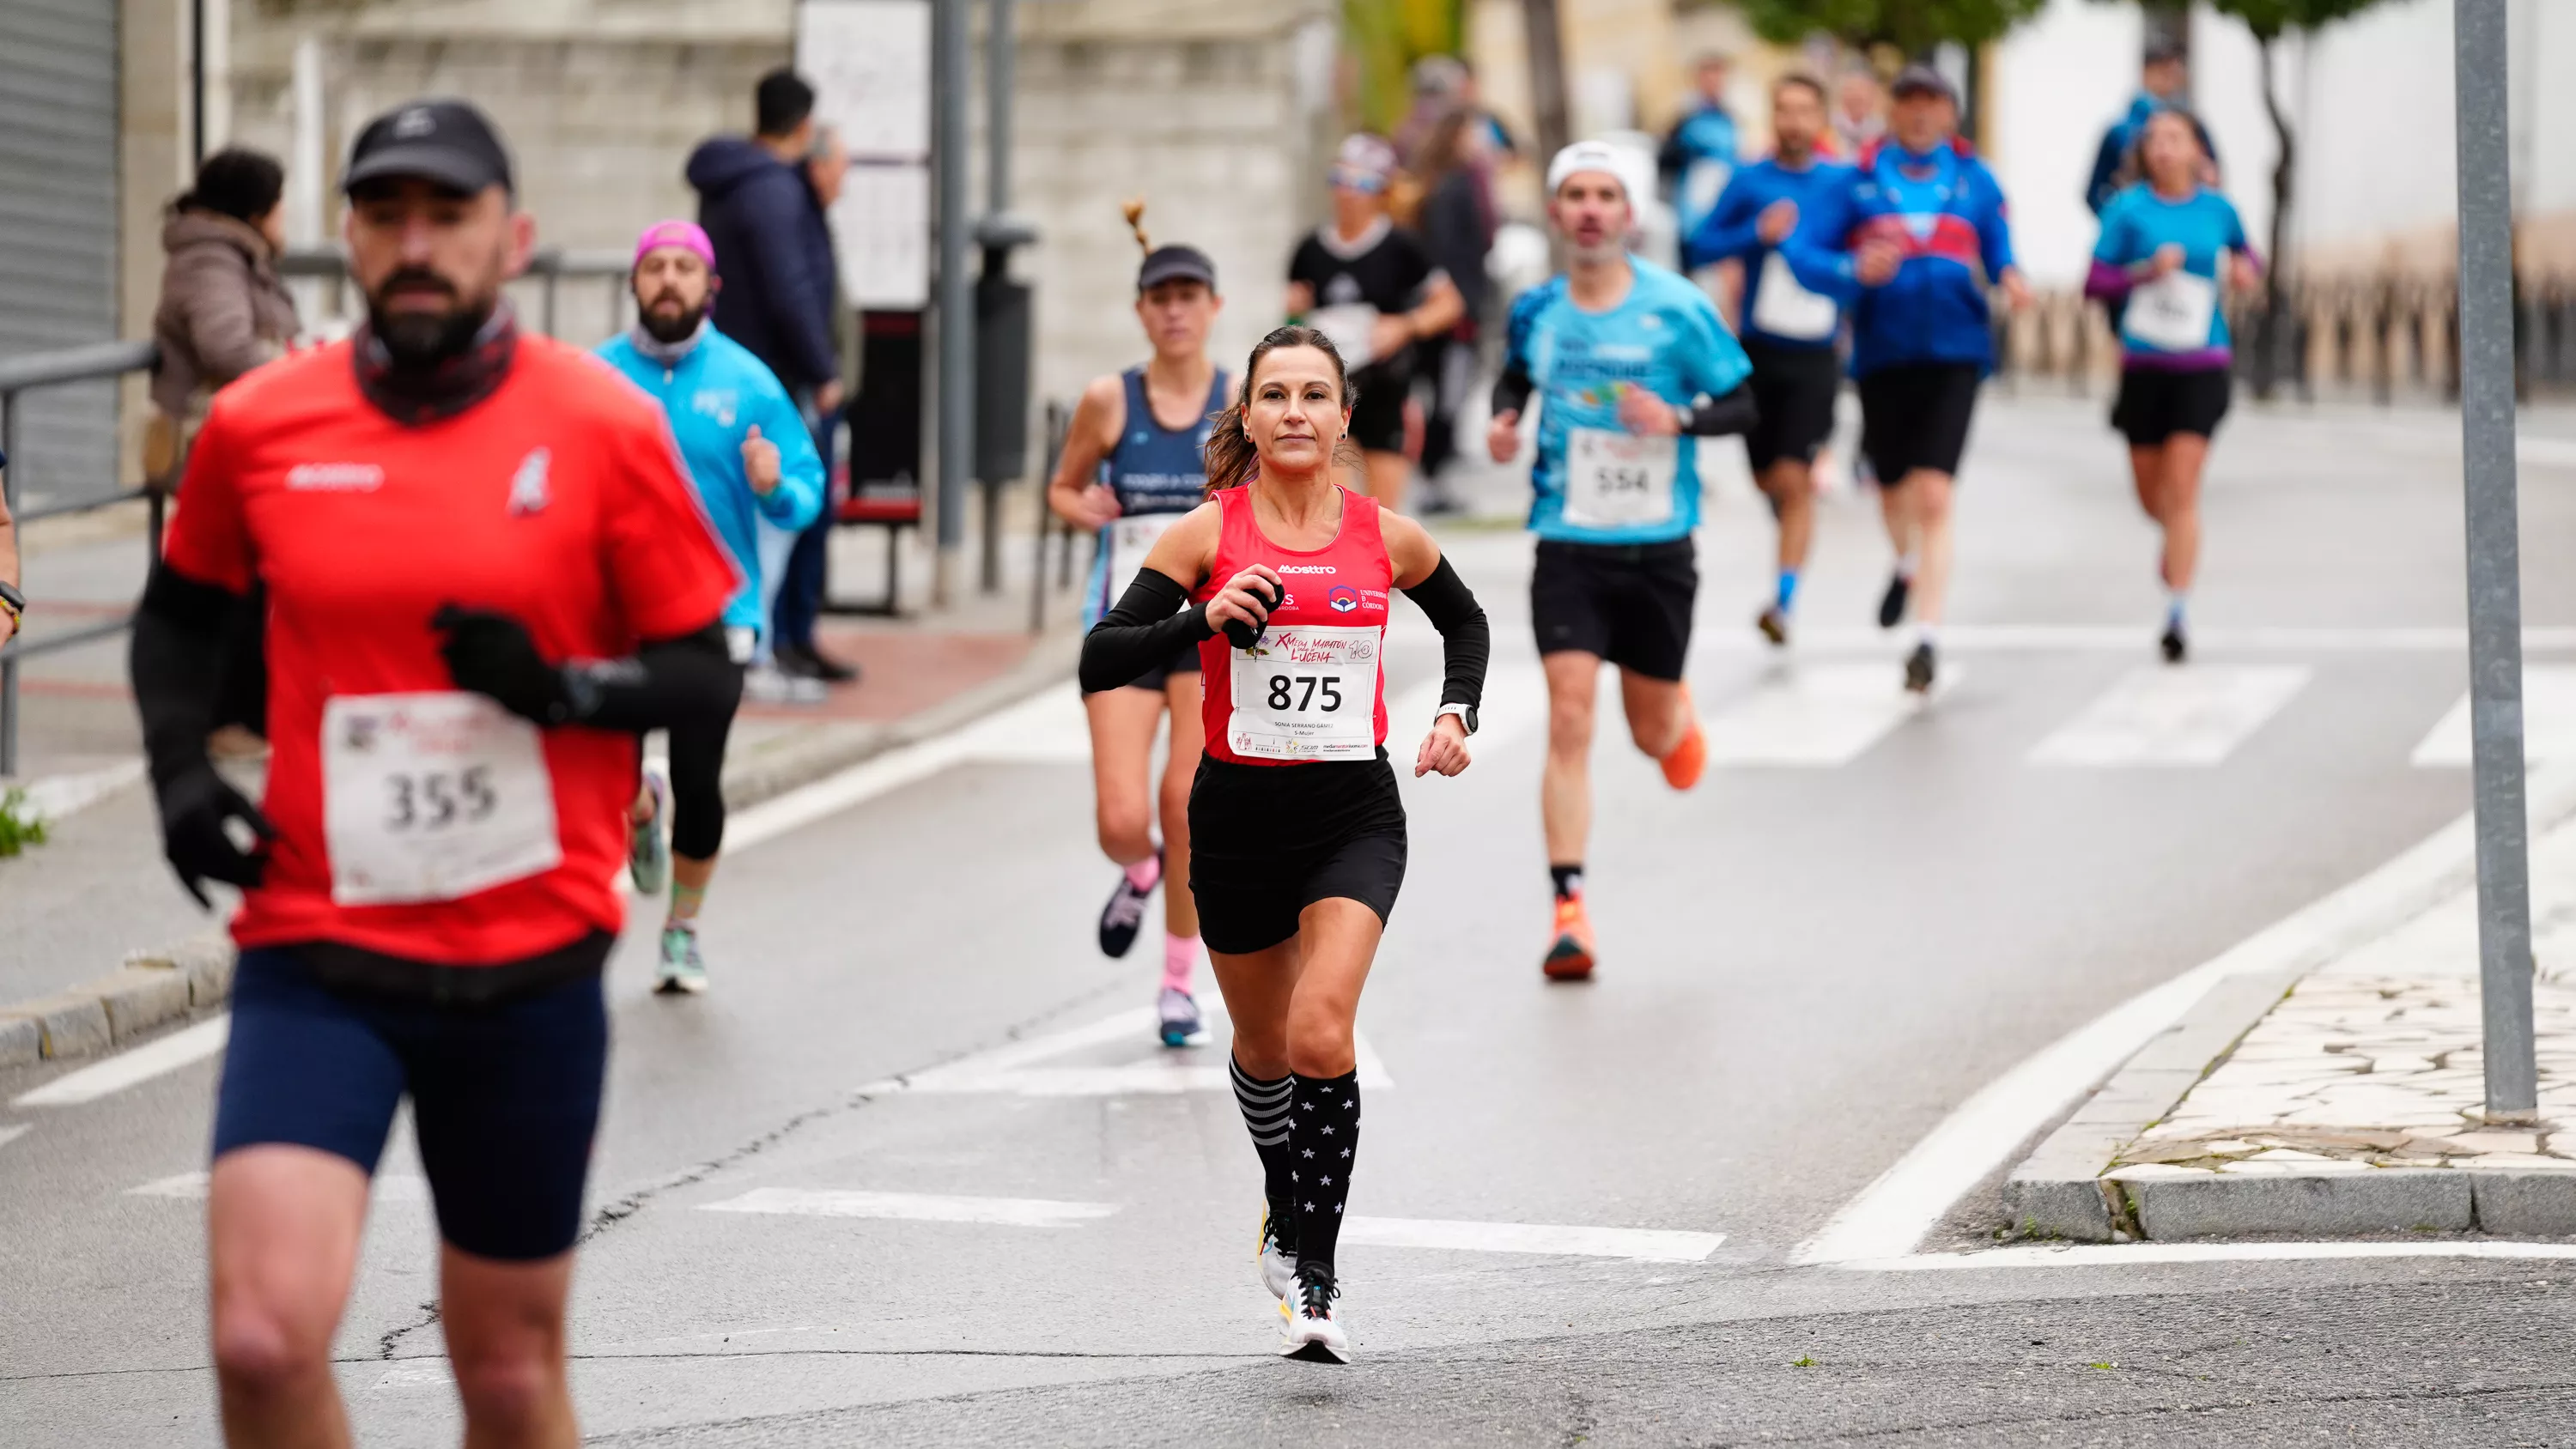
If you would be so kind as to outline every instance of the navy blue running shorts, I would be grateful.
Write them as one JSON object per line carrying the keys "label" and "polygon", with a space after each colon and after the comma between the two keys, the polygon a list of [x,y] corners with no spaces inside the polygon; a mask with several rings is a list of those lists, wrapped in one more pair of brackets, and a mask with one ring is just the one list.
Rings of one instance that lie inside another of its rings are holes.
{"label": "navy blue running shorts", "polygon": [[373,1175],[402,1097],[411,1096],[419,1149],[444,1241],[474,1256],[509,1261],[540,1261],[571,1249],[581,1230],[584,1186],[604,1088],[608,1031],[602,981],[596,974],[492,1005],[441,1004],[325,987],[289,949],[244,950],[236,970],[229,1044],[219,1089],[212,1156],[257,1144],[291,1144],[339,1155]]}

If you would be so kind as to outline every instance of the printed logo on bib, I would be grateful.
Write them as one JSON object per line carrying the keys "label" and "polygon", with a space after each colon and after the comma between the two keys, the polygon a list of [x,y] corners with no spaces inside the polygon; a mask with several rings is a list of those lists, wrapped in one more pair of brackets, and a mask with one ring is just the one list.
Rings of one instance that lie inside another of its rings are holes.
{"label": "printed logo on bib", "polygon": [[2195,352],[2211,345],[2212,323],[2217,303],[2217,286],[2213,279],[2178,270],[2133,290],[2124,317],[2125,335],[2161,352]]}
{"label": "printed logo on bib", "polygon": [[1608,529],[1656,525],[1674,517],[1678,440],[1670,437],[1646,437],[1613,430],[1576,428],[1569,435],[1563,519],[1576,527]]}
{"label": "printed logo on bib", "polygon": [[325,832],[333,873],[333,899],[343,906],[449,901],[552,869],[562,862],[552,785],[537,727],[478,694],[440,691],[333,697],[325,705],[322,730]]}
{"label": "printed logo on bib", "polygon": [[1239,756],[1287,760],[1331,760],[1372,757],[1375,750],[1375,705],[1378,683],[1377,626],[1276,626],[1250,650],[1231,650],[1229,683],[1233,700],[1228,745]]}

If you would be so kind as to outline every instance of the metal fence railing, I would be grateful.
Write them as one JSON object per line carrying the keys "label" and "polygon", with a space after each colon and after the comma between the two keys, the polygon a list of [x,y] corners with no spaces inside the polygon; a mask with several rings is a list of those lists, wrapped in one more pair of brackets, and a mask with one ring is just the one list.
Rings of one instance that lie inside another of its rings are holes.
{"label": "metal fence railing", "polygon": [[[0,454],[23,456],[20,446],[27,413],[23,395],[36,390],[122,376],[151,369],[157,358],[157,347],[149,342],[110,342],[0,362]],[[131,623],[131,612],[34,637],[23,634],[0,647],[0,778],[16,774],[20,715],[19,672],[22,660],[107,638],[123,632]],[[87,513],[139,499],[148,500],[148,546],[157,554],[163,520],[163,501],[157,492],[143,487],[123,488],[20,512],[15,471],[0,475],[10,515],[21,528],[44,519]]]}
{"label": "metal fence railing", "polygon": [[[2261,395],[2285,393],[2307,402],[2322,396],[2359,397],[2387,406],[2403,395],[2455,400],[2460,387],[2456,280],[2447,273],[2409,272],[2327,280],[2288,288],[2274,309],[2268,296],[2233,299],[2226,309],[2239,380]],[[2116,379],[2120,351],[2100,307],[2072,291],[2043,292],[2030,311],[2015,319],[1997,310],[1998,373],[2008,384],[2047,380],[2083,395]],[[2515,299],[2516,382],[2523,394],[2576,389],[2576,278],[2546,277],[2519,285]]]}

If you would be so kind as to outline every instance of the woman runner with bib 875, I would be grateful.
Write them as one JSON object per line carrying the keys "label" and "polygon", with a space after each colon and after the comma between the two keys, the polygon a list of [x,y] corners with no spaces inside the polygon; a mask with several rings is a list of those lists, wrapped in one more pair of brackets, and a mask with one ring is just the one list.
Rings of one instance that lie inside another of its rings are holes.
{"label": "woman runner with bib 875", "polygon": [[2138,141],[2136,165],[2146,179],[2120,192],[2105,209],[2086,294],[2108,302],[2127,299],[2120,317],[2124,372],[2110,421],[2127,438],[2140,506],[2164,531],[2159,573],[2167,591],[2167,613],[2160,646],[2166,661],[2180,664],[2188,654],[2186,598],[2197,568],[2200,543],[2199,491],[2211,436],[2231,401],[2231,337],[2219,303],[2221,266],[2228,266],[2239,292],[2259,285],[2260,269],[2237,212],[2227,199],[2200,182],[2207,160],[2188,114],[2169,108],[2152,114]]}
{"label": "woman runner with bib 875", "polygon": [[[1092,381],[1076,405],[1047,501],[1060,518],[1098,532],[1099,546],[1085,604],[1085,624],[1095,624],[1123,594],[1163,532],[1204,501],[1204,449],[1215,414],[1227,405],[1229,379],[1207,356],[1206,339],[1221,307],[1213,264],[1201,251],[1185,245],[1148,246],[1141,201],[1128,203],[1126,217],[1145,253],[1138,275],[1135,308],[1155,352],[1149,363]],[[1165,963],[1157,998],[1158,1029],[1164,1045],[1181,1048],[1205,1037],[1191,988],[1201,941],[1188,887],[1187,795],[1200,755],[1201,673],[1196,647],[1182,646],[1138,676],[1083,695],[1093,749],[1098,842],[1123,872],[1099,920],[1099,945],[1112,958],[1125,956],[1139,933],[1148,899],[1159,882],[1165,892]],[[1166,765],[1158,789],[1151,778],[1154,733],[1167,708],[1170,722]],[[1158,814],[1165,843],[1152,840]]]}
{"label": "woman runner with bib 875", "polygon": [[1192,881],[1204,938],[1234,1026],[1232,1081],[1264,1168],[1266,1205],[1259,1264],[1287,1319],[1281,1352],[1317,1362],[1348,1362],[1351,1341],[1336,1312],[1335,1249],[1361,1122],[1353,1029],[1359,997],[1404,873],[1408,850],[1404,811],[1388,756],[1382,665],[1391,588],[1403,588],[1444,636],[1444,700],[1416,754],[1415,776],[1463,772],[1489,654],[1488,623],[1472,595],[1422,527],[1333,482],[1353,403],[1342,359],[1320,331],[1283,326],[1252,351],[1239,400],[1221,416],[1205,456],[1212,499],[1161,535],[1120,602],[1087,637],[1080,674],[1084,690],[1114,689],[1167,661],[1177,645],[1198,644],[1204,677],[1205,753],[1191,791]]}

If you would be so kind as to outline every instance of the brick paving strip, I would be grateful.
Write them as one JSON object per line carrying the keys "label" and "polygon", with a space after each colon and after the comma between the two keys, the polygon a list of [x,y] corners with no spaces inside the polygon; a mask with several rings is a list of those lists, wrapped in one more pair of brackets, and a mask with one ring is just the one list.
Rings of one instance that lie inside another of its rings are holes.
{"label": "brick paving strip", "polygon": [[[747,708],[732,737],[722,780],[729,807],[740,810],[835,774],[894,749],[930,739],[1072,676],[1079,636],[1065,629],[1044,636],[900,634],[826,630],[825,646],[867,668],[867,678],[815,710]],[[169,947],[129,953],[118,970],[28,1001],[0,1004],[0,1068],[96,1053],[223,1003],[230,993],[234,951],[220,929],[212,929]],[[138,767],[120,773],[119,786],[140,777]],[[138,869],[162,870],[156,858],[137,862]]]}
{"label": "brick paving strip", "polygon": [[2173,1032],[2141,1052],[2012,1174],[2005,1195],[2024,1234],[2098,1241],[2293,1234],[2311,1236],[2479,1231],[2520,1236],[2576,1236],[2576,813],[2536,822],[2531,854],[2539,1108],[2535,1124],[2490,1125],[2484,1115],[2475,886],[2459,879],[2414,910],[2302,967],[2223,980]]}

